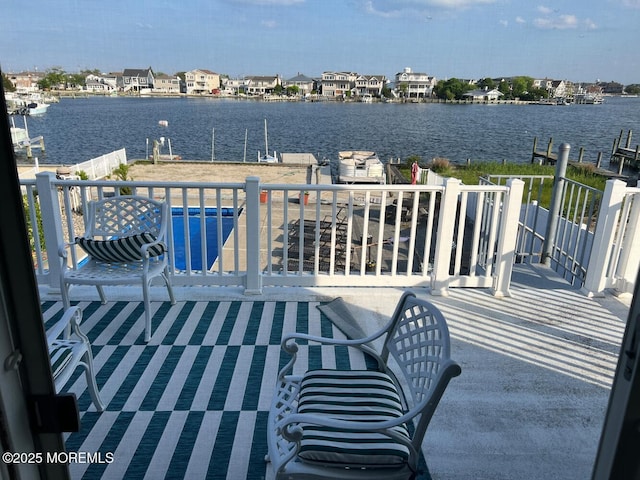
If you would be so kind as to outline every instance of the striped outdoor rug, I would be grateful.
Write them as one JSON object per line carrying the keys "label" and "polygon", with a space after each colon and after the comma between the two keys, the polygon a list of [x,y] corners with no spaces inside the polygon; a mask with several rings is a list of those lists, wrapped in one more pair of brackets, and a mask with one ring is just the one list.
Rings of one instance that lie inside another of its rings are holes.
{"label": "striped outdoor rug", "polygon": [[[186,301],[172,306],[167,302],[154,302],[153,337],[147,345],[143,341],[143,304],[136,302],[80,302],[83,312],[83,329],[91,340],[97,384],[106,407],[103,413],[96,412],[79,372],[67,385],[66,390],[76,393],[81,413],[81,431],[67,436],[66,445],[69,452],[100,453],[103,459],[113,455],[113,462],[69,465],[73,479],[264,479],[266,474],[266,423],[277,372],[290,358],[280,350],[280,340],[284,332],[294,331],[339,338],[345,337],[316,307],[316,302]],[[307,368],[364,368],[368,362],[359,354],[340,347],[303,346],[299,352],[300,373]],[[46,302],[41,306],[46,323],[55,322],[62,314],[62,303]],[[430,477],[424,465],[424,478]]]}

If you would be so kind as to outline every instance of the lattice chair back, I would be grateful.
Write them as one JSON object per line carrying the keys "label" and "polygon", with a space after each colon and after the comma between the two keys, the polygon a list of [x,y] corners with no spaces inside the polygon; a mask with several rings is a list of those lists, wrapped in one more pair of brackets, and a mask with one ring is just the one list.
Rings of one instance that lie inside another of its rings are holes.
{"label": "lattice chair back", "polygon": [[414,422],[416,429],[413,439],[422,439],[440,398],[444,392],[444,388],[440,391],[433,391],[441,388],[441,376],[446,375],[456,376],[460,374],[460,367],[450,359],[450,339],[447,324],[441,312],[432,303],[416,298],[412,293],[405,293],[398,304],[391,321],[381,357],[388,362],[388,357],[392,357],[398,365],[400,380],[406,382],[405,395],[411,398],[404,398],[410,407],[423,412]]}
{"label": "lattice chair back", "polygon": [[150,198],[130,195],[105,198],[90,202],[88,216],[89,221],[85,237],[94,239],[100,237],[105,238],[129,236],[137,234],[150,233],[158,240],[164,240],[166,233],[166,227],[167,223],[165,219],[168,215],[168,208],[165,202],[158,201]]}

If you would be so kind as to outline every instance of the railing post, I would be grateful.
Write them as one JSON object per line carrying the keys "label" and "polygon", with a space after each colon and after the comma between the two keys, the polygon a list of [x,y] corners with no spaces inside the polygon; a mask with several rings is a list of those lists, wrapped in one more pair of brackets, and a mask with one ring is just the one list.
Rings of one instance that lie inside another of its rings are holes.
{"label": "railing post", "polygon": [[633,201],[626,226],[625,236],[620,259],[619,264],[621,268],[618,274],[620,281],[620,285],[616,286],[616,290],[625,293],[632,293],[636,282],[640,281],[638,274],[640,267],[640,193],[636,193],[632,195],[628,195],[626,201]]}
{"label": "railing post", "polygon": [[627,184],[619,180],[607,180],[599,211],[590,257],[586,269],[585,279],[582,290],[587,296],[602,296],[606,285],[606,273],[610,260],[616,228]]}
{"label": "railing post", "polygon": [[517,239],[524,186],[524,182],[519,179],[509,179],[507,182],[508,191],[504,200],[502,208],[502,217],[496,254],[496,262],[494,270],[493,289],[493,295],[497,297],[511,296],[509,290],[515,257]]}
{"label": "railing post", "polygon": [[[455,222],[461,183],[459,179],[449,178],[444,181],[444,191],[441,199],[435,250],[434,262],[431,280],[431,293],[434,295],[440,295],[444,296],[448,295],[448,286],[450,278],[450,266],[452,251],[452,244],[454,237]],[[460,212],[460,216],[466,213]]]}
{"label": "railing post", "polygon": [[36,183],[40,206],[43,229],[49,269],[48,278],[49,289],[53,293],[60,292],[61,262],[59,255],[59,246],[64,242],[64,238],[62,228],[62,221],[57,187],[51,182],[56,178],[54,172],[44,172],[36,174]]}
{"label": "railing post", "polygon": [[259,202],[260,186],[260,178],[253,176],[246,178],[245,190],[246,196],[246,270],[245,293],[258,295],[262,293],[262,275],[260,269],[260,206]]}
{"label": "railing post", "polygon": [[549,214],[543,246],[542,255],[542,263],[547,266],[551,266],[551,261],[553,254],[554,241],[556,236],[558,219],[562,208],[562,193],[564,189],[564,180],[568,163],[570,144],[564,143],[559,146],[559,152],[555,172],[554,186],[552,191],[551,204],[549,210]]}

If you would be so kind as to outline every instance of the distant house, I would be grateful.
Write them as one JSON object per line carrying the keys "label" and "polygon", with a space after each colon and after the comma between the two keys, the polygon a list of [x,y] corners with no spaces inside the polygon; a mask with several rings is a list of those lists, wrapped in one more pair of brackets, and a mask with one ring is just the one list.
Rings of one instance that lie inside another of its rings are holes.
{"label": "distant house", "polygon": [[337,72],[327,71],[322,74],[320,82],[320,93],[325,96],[332,97],[343,96],[350,92],[355,88],[355,84],[358,74],[353,72]]}
{"label": "distant house", "polygon": [[355,84],[353,92],[356,96],[363,96],[368,95],[377,97],[381,96],[382,90],[387,82],[386,76],[382,75],[358,75],[355,79]]}
{"label": "distant house", "polygon": [[244,78],[238,79],[239,78],[233,79],[225,76],[222,80],[222,93],[228,95],[237,95],[241,93],[245,93],[246,89],[246,82]]}
{"label": "distant house", "polygon": [[105,77],[97,75],[91,74],[86,77],[84,89],[87,91],[98,93],[108,93],[116,90],[116,86],[114,82],[107,80]]}
{"label": "distant house", "polygon": [[182,80],[177,76],[171,76],[163,74],[155,76],[154,86],[153,91],[158,93],[177,94],[181,93],[181,86]]}
{"label": "distant house", "polygon": [[464,98],[471,99],[474,101],[487,101],[489,102],[498,100],[504,94],[496,89],[489,90],[487,89],[479,89],[466,92],[463,96]]}
{"label": "distant house", "polygon": [[138,92],[144,89],[154,89],[154,75],[151,67],[145,69],[125,69],[120,78],[121,84],[118,86],[124,91],[133,91]]}
{"label": "distant house", "polygon": [[533,85],[534,87],[546,90],[549,98],[564,98],[573,96],[575,92],[575,86],[572,82],[565,80],[555,80],[546,78],[544,79],[535,79]]}
{"label": "distant house", "polygon": [[283,87],[287,88],[288,87],[294,86],[298,87],[300,95],[304,96],[316,90],[316,84],[315,80],[302,74],[298,74],[298,75],[294,77],[283,82]]}
{"label": "distant house", "polygon": [[45,74],[41,72],[19,72],[21,73],[8,74],[7,76],[15,88],[18,93],[27,93],[39,91],[38,82],[44,78]]}
{"label": "distant house", "polygon": [[410,67],[406,67],[403,71],[396,74],[395,77],[395,85],[396,89],[402,92],[408,98],[427,98],[432,96],[433,90],[437,83],[436,78],[425,73],[413,72]]}
{"label": "distant house", "polygon": [[197,95],[218,93],[221,87],[220,76],[219,74],[205,69],[195,69],[185,73],[186,93],[190,95]]}
{"label": "distant house", "polygon": [[245,77],[245,88],[247,93],[253,95],[258,95],[271,94],[278,85],[282,86],[282,81],[278,74],[275,76],[249,76]]}

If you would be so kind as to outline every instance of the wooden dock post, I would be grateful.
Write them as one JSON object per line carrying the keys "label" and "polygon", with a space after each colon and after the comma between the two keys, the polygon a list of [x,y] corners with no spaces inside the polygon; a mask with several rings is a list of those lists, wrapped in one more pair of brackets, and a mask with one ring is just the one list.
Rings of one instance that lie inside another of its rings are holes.
{"label": "wooden dock post", "polygon": [[601,168],[602,156],[602,152],[598,152],[598,154],[596,164],[596,168],[599,169]]}

